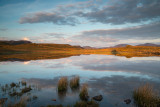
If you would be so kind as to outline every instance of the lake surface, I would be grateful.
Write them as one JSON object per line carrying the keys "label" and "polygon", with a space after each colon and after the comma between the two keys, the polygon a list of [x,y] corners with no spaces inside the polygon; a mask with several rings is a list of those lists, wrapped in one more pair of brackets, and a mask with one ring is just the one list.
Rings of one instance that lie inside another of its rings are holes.
{"label": "lake surface", "polygon": [[[88,84],[89,94],[90,98],[97,95],[103,95],[103,100],[99,103],[101,107],[132,107],[134,106],[133,102],[132,95],[133,90],[142,85],[146,84],[151,84],[156,90],[160,90],[160,57],[137,57],[129,58],[110,55],[82,55],[80,56],[74,56],[66,58],[45,60],[35,60],[23,62],[16,61],[12,62],[8,61],[0,62],[0,85],[9,84],[13,82],[25,81],[29,84],[36,86],[38,90],[33,90],[29,93],[38,97],[35,101],[28,102],[28,106],[35,107],[58,104],[69,105],[74,105],[75,102],[80,100],[79,97],[79,90],[73,91],[70,89],[63,95],[57,93],[57,83],[60,78],[67,75],[69,81],[73,77],[78,75],[80,78],[80,84]],[[124,103],[124,99],[128,99],[128,98],[132,99],[132,103],[128,105]],[[0,92],[0,98],[5,97],[9,97]],[[52,101],[52,99],[56,99],[56,101]]]}

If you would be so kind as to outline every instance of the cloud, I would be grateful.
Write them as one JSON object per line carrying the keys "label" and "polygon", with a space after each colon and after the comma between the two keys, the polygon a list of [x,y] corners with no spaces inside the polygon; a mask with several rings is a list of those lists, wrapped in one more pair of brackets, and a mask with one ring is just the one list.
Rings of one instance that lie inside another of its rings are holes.
{"label": "cloud", "polygon": [[143,43],[160,43],[160,23],[150,23],[152,24],[147,24],[133,27],[129,27],[112,29],[100,29],[84,31],[79,32],[79,34],[67,35],[63,33],[56,32],[44,33],[40,36],[33,39],[32,37],[32,40],[40,42],[59,43],[75,45],[88,46],[100,47],[104,47],[113,46],[119,44],[128,44],[135,45]]}
{"label": "cloud", "polygon": [[5,28],[1,28],[0,31],[7,31],[9,29]]}
{"label": "cloud", "polygon": [[4,37],[0,37],[0,40],[7,40],[9,38]]}
{"label": "cloud", "polygon": [[28,16],[21,18],[19,22],[22,24],[25,23],[34,23],[47,22],[51,22],[58,25],[70,25],[74,26],[77,22],[75,18],[73,17],[68,17],[64,15],[60,15],[56,13],[41,12],[37,12],[39,13],[32,14]]}
{"label": "cloud", "polygon": [[160,23],[154,23],[150,24],[144,25],[133,27],[124,28],[116,29],[102,29],[96,30],[84,31],[80,33],[82,34],[78,35],[79,38],[88,37],[94,38],[97,37],[97,38],[101,37],[105,37],[108,38],[106,37],[110,38],[109,37],[122,39],[141,38],[160,38]]}
{"label": "cloud", "polygon": [[30,39],[28,37],[24,37],[23,40],[29,41]]}
{"label": "cloud", "polygon": [[24,32],[28,31],[32,31],[32,29],[16,29],[19,31],[24,31]]}
{"label": "cloud", "polygon": [[98,7],[95,11],[86,12],[82,11],[75,13],[77,15],[81,17],[83,17],[91,21],[92,22],[98,22],[106,24],[118,24],[133,23],[137,23],[150,20],[154,20],[156,18],[160,18],[160,1],[158,0],[140,0],[142,1],[136,0],[119,0],[111,1],[111,0],[105,4],[103,8],[99,9]]}
{"label": "cloud", "polygon": [[127,43],[128,44],[135,45],[143,43],[160,43],[160,23],[152,23],[150,24],[142,25],[133,27],[129,27],[113,29],[101,29],[91,30],[79,32],[79,34],[73,34],[72,36],[66,35],[62,33],[51,32],[49,33],[45,33],[40,36],[35,38],[35,40],[36,42],[38,38],[40,42],[60,43],[75,45],[87,46],[102,47],[113,46],[119,44],[123,44]]}
{"label": "cloud", "polygon": [[53,9],[51,10],[53,11],[47,12],[42,11],[28,14],[24,17],[20,18],[19,23],[23,24],[26,23],[42,23],[46,22],[51,23],[58,25],[67,25],[76,26],[74,25],[79,24],[79,22],[75,15],[73,15],[73,13],[79,10],[83,10],[87,8],[88,8],[93,5],[93,0],[89,0],[89,1],[74,3],[63,5],[58,5]]}
{"label": "cloud", "polygon": [[44,33],[43,35],[47,37],[58,38],[63,38],[64,35],[65,37],[65,34],[61,33],[57,33],[53,32],[51,33]]}
{"label": "cloud", "polygon": [[73,26],[77,24],[82,23],[84,23],[79,20],[84,19],[92,23],[99,22],[99,23],[108,24],[114,24],[114,25],[130,23],[138,23],[150,20],[151,21],[155,21],[160,19],[160,1],[158,0],[140,0],[142,1],[136,0],[118,0],[112,1],[114,0],[109,0],[108,2],[104,2],[91,0],[90,1],[71,3],[72,4],[61,5],[55,6],[57,7],[51,10],[53,11],[46,12],[40,11],[42,12],[36,12],[31,14],[27,14],[27,16],[20,18],[19,22],[22,24],[25,23],[39,23],[50,22],[54,24],[61,25],[69,25]]}

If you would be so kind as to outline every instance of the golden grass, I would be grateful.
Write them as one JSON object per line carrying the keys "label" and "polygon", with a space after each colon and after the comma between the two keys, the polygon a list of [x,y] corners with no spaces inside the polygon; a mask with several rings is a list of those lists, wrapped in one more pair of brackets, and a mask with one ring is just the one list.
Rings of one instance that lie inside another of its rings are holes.
{"label": "golden grass", "polygon": [[68,81],[67,77],[61,77],[59,81],[58,82],[58,91],[61,92],[66,91],[68,86]]}
{"label": "golden grass", "polygon": [[119,53],[117,54],[115,55],[122,56],[131,57],[135,57],[150,56],[160,56],[160,47],[146,46],[125,46],[127,47],[116,48],[112,48],[112,50],[115,50]]}
{"label": "golden grass", "polygon": [[79,76],[77,76],[73,78],[70,80],[70,85],[71,89],[75,89],[79,87],[79,80],[80,80]]}
{"label": "golden grass", "polygon": [[160,99],[157,95],[157,94],[153,89],[153,87],[147,84],[145,85],[140,87],[133,92],[133,96],[135,103],[138,107],[160,107]]}
{"label": "golden grass", "polygon": [[83,84],[81,90],[80,89],[80,94],[79,95],[80,99],[85,101],[88,100],[88,96],[89,98],[88,93],[88,89],[86,84]]}
{"label": "golden grass", "polygon": [[[84,49],[78,46],[73,46],[66,44],[40,44],[32,43],[30,44],[12,45],[0,45],[0,61],[10,60],[15,58],[16,59],[25,60],[29,60],[48,59],[55,59],[67,57],[79,55],[84,54],[93,54],[110,55],[125,56],[129,58],[130,57],[135,57],[154,56],[160,56],[160,47],[144,46],[128,46],[119,48],[115,48],[97,49]],[[112,50],[116,50],[116,52],[115,52]]]}

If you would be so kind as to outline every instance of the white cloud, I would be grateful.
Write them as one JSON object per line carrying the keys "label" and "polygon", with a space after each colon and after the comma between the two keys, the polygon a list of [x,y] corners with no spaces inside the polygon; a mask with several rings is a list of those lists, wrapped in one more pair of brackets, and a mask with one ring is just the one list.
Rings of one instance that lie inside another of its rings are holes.
{"label": "white cloud", "polygon": [[25,37],[21,40],[25,40],[28,41],[31,40],[27,37]]}

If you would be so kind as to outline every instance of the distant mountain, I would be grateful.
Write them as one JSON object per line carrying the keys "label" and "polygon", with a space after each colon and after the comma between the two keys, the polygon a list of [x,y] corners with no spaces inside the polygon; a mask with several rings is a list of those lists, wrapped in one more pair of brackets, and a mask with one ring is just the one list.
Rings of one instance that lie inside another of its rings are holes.
{"label": "distant mountain", "polygon": [[155,44],[151,43],[147,43],[143,44],[135,45],[137,46],[151,46],[160,47],[160,45]]}
{"label": "distant mountain", "polygon": [[84,46],[81,48],[88,49],[95,49],[95,47],[85,46]]}
{"label": "distant mountain", "polygon": [[16,41],[13,40],[9,41],[0,41],[0,45],[16,45],[25,44],[29,44],[33,42],[29,41],[23,40]]}
{"label": "distant mountain", "polygon": [[[98,49],[112,48],[116,48],[125,47],[130,44],[118,44],[118,45],[107,47],[103,47]],[[140,44],[135,46],[149,46],[160,47],[160,45],[155,44],[151,43],[147,43],[143,44]],[[93,46],[92,48],[94,48]]]}
{"label": "distant mountain", "polygon": [[116,48],[121,47],[125,47],[129,44],[119,44],[112,47]]}

